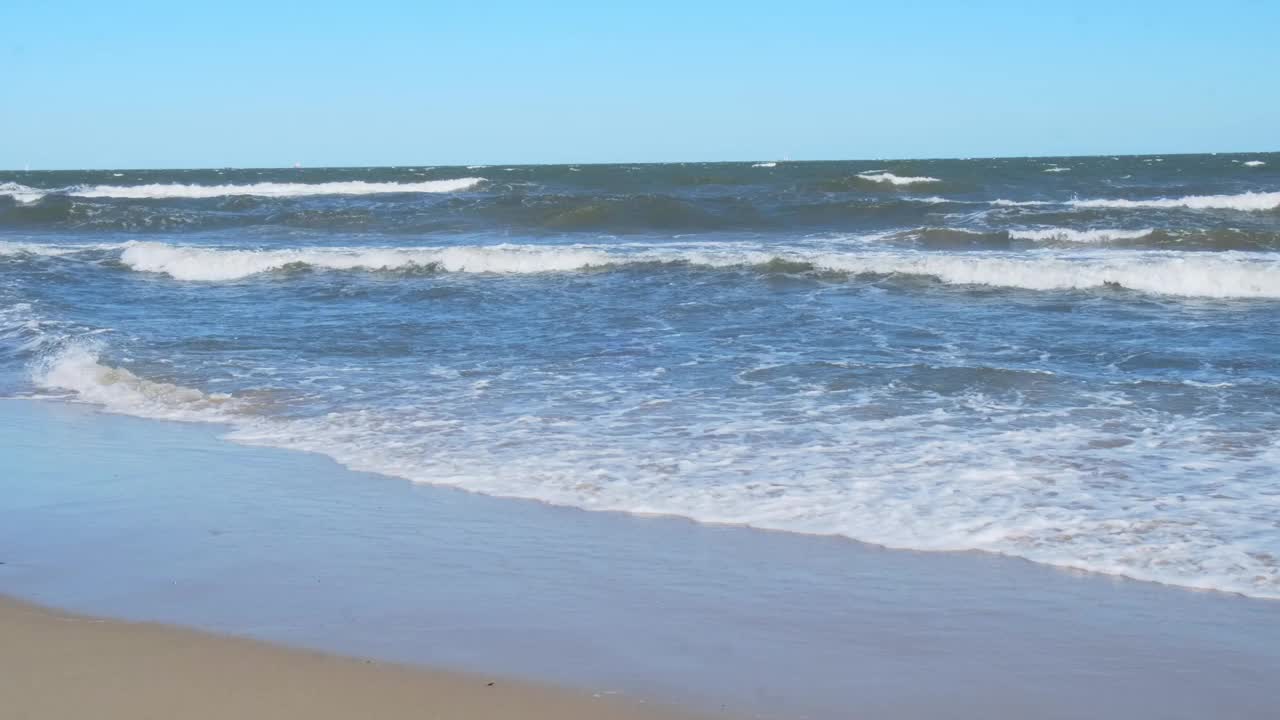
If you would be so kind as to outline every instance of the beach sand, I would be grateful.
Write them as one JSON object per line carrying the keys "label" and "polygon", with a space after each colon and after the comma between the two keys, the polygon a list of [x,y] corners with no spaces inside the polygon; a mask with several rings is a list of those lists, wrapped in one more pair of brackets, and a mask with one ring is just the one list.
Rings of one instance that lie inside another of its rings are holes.
{"label": "beach sand", "polygon": [[0,598],[0,696],[6,720],[41,720],[86,717],[108,720],[265,718],[314,720],[362,718],[468,718],[527,718],[648,720],[689,716],[612,697],[598,697],[501,679],[408,667],[280,647],[251,640],[209,634],[154,624],[106,620],[62,612]]}

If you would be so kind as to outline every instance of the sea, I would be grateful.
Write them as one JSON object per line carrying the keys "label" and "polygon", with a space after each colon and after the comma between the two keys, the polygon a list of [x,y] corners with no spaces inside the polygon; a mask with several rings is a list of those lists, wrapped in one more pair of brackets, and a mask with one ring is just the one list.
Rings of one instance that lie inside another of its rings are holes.
{"label": "sea", "polygon": [[0,172],[0,396],[92,404],[112,413],[220,425],[227,441],[321,453],[354,469],[425,483],[599,511],[665,515],[786,532],[842,536],[874,545],[929,552],[983,551],[1068,569],[1280,600],[1280,153],[882,161]]}

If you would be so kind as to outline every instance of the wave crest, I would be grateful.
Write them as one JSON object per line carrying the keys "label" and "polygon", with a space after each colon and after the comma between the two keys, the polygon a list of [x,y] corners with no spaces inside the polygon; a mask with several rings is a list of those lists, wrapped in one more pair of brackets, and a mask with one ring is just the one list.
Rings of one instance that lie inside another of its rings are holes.
{"label": "wave crest", "polygon": [[1154,227],[1136,230],[1098,229],[1079,230],[1067,228],[1037,228],[1035,229],[1017,229],[1009,231],[1009,236],[1014,239],[1029,240],[1039,242],[1055,242],[1088,244],[1140,239],[1152,235],[1155,231]]}
{"label": "wave crest", "polygon": [[[589,269],[653,264],[711,268],[744,268],[770,272],[820,271],[855,274],[926,276],[948,284],[1046,290],[1082,290],[1116,286],[1149,293],[1191,297],[1228,298],[1280,298],[1280,260],[1268,253],[1225,252],[1214,254],[1166,252],[1119,252],[1072,254],[1042,250],[1030,253],[860,252],[826,252],[798,249],[783,252],[706,247],[681,250],[646,249],[621,252],[598,247],[506,245],[403,248],[304,248],[285,250],[239,250],[175,246],[150,242],[128,244],[120,260],[134,270],[167,274],[178,280],[211,282],[238,280],[257,274],[296,267],[336,270],[386,271],[422,268],[446,272],[512,274],[579,271]],[[1090,231],[1053,230],[1043,232],[1087,238]]]}
{"label": "wave crest", "polygon": [[32,370],[32,381],[39,387],[49,390],[74,391],[79,399],[101,405],[118,412],[172,420],[220,421],[236,408],[236,400],[230,395],[205,393],[199,390],[170,383],[153,381],[140,377],[126,369],[100,364],[98,347],[88,342],[75,342],[37,363]]}
{"label": "wave crest", "polygon": [[299,266],[321,269],[378,271],[422,268],[453,272],[518,274],[577,270],[596,265],[608,265],[615,261],[608,254],[596,249],[502,245],[486,247],[398,248],[305,248],[282,250],[239,250],[176,246],[151,242],[136,242],[128,245],[121,255],[121,262],[137,271],[167,274],[176,279],[190,281],[228,281]]}
{"label": "wave crest", "polygon": [[1265,211],[1280,208],[1280,192],[1246,192],[1241,194],[1184,196],[1179,198],[1161,198],[1144,200],[1108,199],[1070,200],[1067,204],[1078,208],[1142,208],[1165,209],[1183,208],[1200,210],[1205,209],[1224,209],[1244,211]]}
{"label": "wave crest", "polygon": [[927,254],[922,253],[912,256],[831,256],[815,259],[819,267],[855,273],[916,275],[936,278],[944,283],[1041,290],[1082,290],[1117,287],[1155,294],[1212,298],[1280,298],[1280,260],[1235,254],[1232,258],[1143,253],[1107,256],[1024,255],[1020,256]]}
{"label": "wave crest", "polygon": [[469,189],[486,180],[478,176],[453,179],[425,181],[413,183],[351,181],[345,182],[310,183],[258,183],[246,185],[218,185],[156,184],[129,186],[117,186],[103,185],[70,189],[66,194],[76,197],[89,198],[156,199],[184,198],[195,199],[236,196],[297,197],[323,195],[360,195],[406,193],[446,193]]}
{"label": "wave crest", "polygon": [[925,176],[898,176],[889,172],[881,172],[877,173],[867,172],[857,174],[857,177],[871,182],[891,184],[897,186],[942,182],[937,178]]}
{"label": "wave crest", "polygon": [[34,202],[45,196],[49,191],[36,188],[32,188],[15,182],[5,182],[0,184],[0,196],[8,196],[13,198],[16,202],[25,204]]}

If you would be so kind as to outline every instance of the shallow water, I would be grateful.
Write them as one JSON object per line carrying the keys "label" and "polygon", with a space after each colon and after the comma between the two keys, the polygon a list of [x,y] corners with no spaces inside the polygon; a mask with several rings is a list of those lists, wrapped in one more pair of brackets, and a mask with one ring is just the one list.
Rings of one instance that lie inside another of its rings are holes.
{"label": "shallow water", "polygon": [[901,548],[994,551],[1054,565],[1280,599],[1280,155],[1244,155],[893,162],[291,170],[126,171],[0,174],[0,391],[10,395],[69,396],[135,415],[228,423],[234,440],[322,452],[352,467],[432,483],[592,509],[681,515],[699,520],[845,537]]}
{"label": "shallow water", "polygon": [[1113,717],[1168,720],[1213,717],[1271,720],[1280,701],[1274,679],[1280,672],[1280,604],[1060,570],[987,553],[892,552],[847,540],[554,507],[351,473],[320,456],[217,442],[218,428],[103,415],[79,404],[0,401],[5,468],[0,483],[0,592],[92,614],[172,623],[342,653],[542,681],[598,693],[619,693],[742,717],[1019,720]]}

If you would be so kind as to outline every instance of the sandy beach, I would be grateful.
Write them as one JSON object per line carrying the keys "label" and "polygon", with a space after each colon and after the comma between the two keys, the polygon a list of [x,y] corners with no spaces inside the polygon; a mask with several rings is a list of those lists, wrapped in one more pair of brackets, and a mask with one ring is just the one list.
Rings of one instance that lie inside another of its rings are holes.
{"label": "sandy beach", "polygon": [[609,697],[598,697],[483,676],[428,670],[280,647],[264,643],[153,624],[114,621],[63,612],[0,598],[0,694],[8,720],[45,720],[55,718],[93,717],[105,720],[261,718],[319,720],[361,717],[465,719],[526,718],[648,720],[684,718],[692,716]]}

